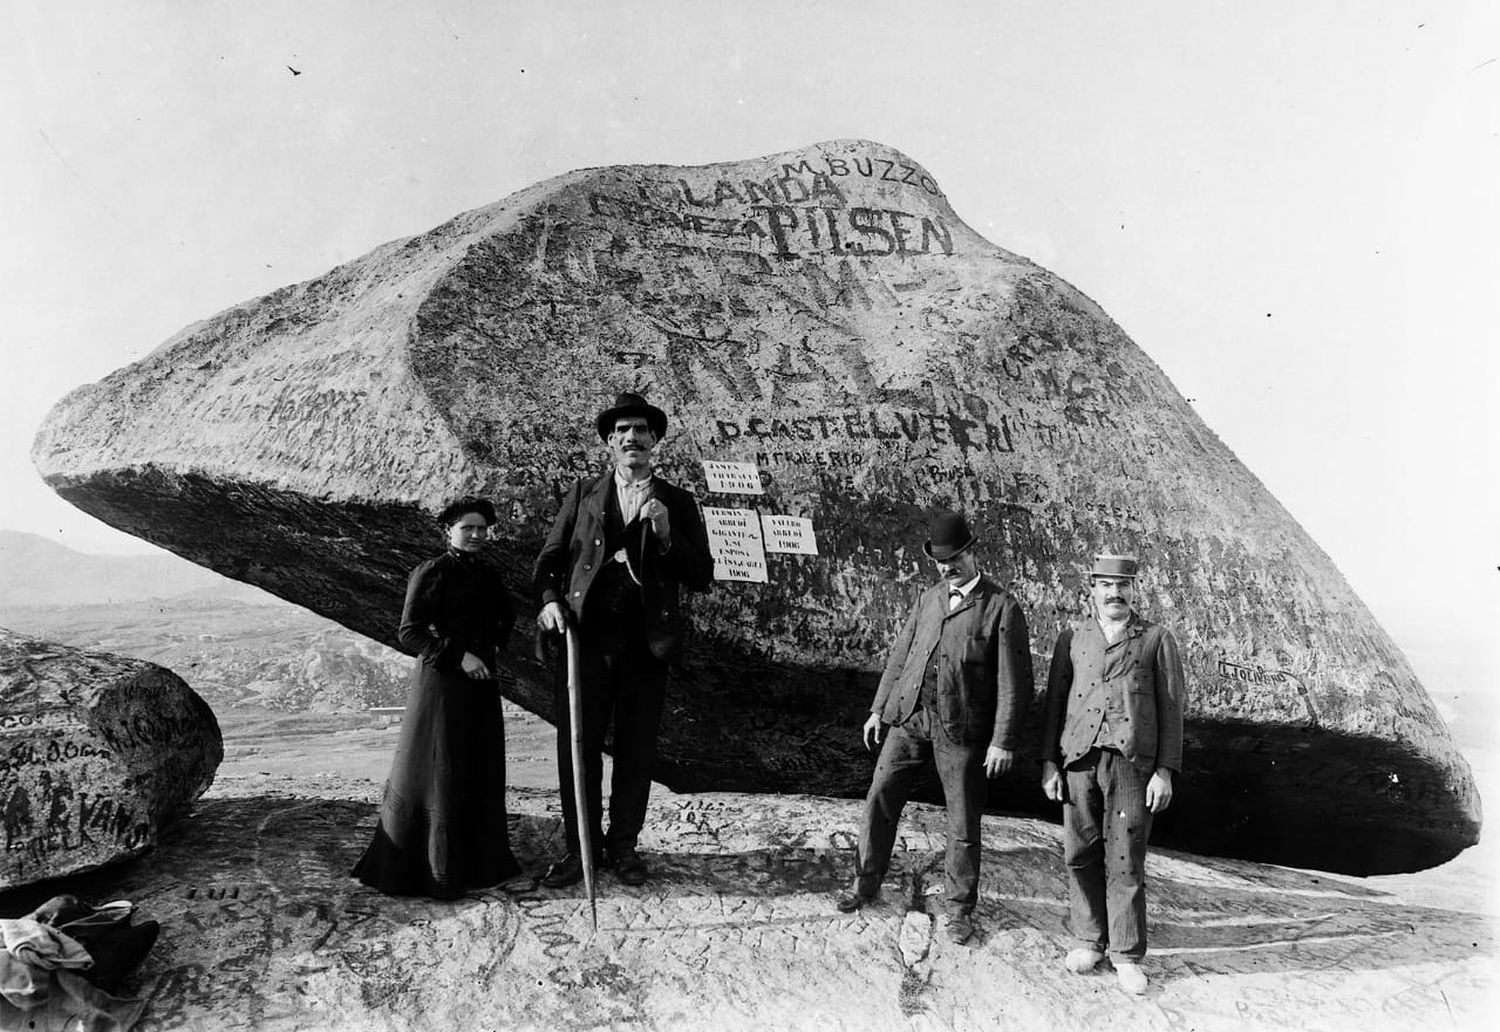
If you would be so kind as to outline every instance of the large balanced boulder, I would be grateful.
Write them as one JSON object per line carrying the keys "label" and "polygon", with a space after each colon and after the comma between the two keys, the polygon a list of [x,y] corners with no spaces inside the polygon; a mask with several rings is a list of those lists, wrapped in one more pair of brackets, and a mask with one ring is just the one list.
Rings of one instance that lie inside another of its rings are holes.
{"label": "large balanced boulder", "polygon": [[219,728],[210,708],[176,674],[148,662],[71,648],[0,629],[0,890],[87,870],[137,855],[155,845],[160,829],[208,789],[224,753]]}
{"label": "large balanced boulder", "polygon": [[[493,495],[505,520],[496,550],[525,609],[530,566],[566,487],[604,465],[593,417],[620,388],[646,393],[672,420],[660,465],[710,506],[810,519],[818,554],[770,554],[764,583],[726,582],[691,603],[696,632],[668,704],[659,777],[674,788],[860,793],[871,769],[858,735],[887,646],[929,572],[920,549],[931,509],[960,507],[978,529],[982,565],[1012,584],[1029,615],[1040,675],[1058,630],[1081,611],[1086,563],[1098,550],[1137,551],[1145,562],[1144,608],[1178,632],[1191,680],[1187,765],[1158,840],[1202,851],[1364,873],[1438,864],[1477,839],[1480,807],[1468,769],[1407,662],[1322,551],[1194,413],[1156,365],[1088,298],[1044,269],[983,239],[955,216],[934,176],[900,151],[866,141],[836,141],[761,159],[691,168],[632,165],[571,172],[189,327],[141,361],[63,399],[38,433],[33,461],[64,499],[118,527],[391,643],[408,568],[440,547],[428,513],[463,491]],[[508,693],[531,710],[552,718],[551,683],[523,643],[511,653]],[[995,806],[1048,813],[1031,761],[996,786]],[[763,494],[709,493],[704,461],[753,463]]]}

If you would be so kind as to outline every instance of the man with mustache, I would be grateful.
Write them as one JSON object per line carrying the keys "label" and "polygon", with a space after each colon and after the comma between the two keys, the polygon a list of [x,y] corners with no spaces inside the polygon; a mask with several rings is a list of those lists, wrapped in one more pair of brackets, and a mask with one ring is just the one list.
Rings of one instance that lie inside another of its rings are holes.
{"label": "man with mustache", "polygon": [[1013,767],[1019,732],[1033,693],[1033,673],[1027,624],[1016,598],[979,570],[972,533],[962,515],[944,511],[934,516],[924,550],[936,565],[940,581],[922,593],[893,645],[862,733],[867,749],[883,743],[864,808],[853,886],[835,902],[839,911],[852,912],[874,900],[887,873],[901,811],[929,761],[934,763],[943,789],[947,816],[945,883],[946,935],[954,943],[966,943],[973,934],[972,912],[978,898],[981,816],[989,778],[999,777]]}
{"label": "man with mustache", "polygon": [[1064,959],[1068,970],[1081,974],[1094,970],[1108,950],[1121,987],[1133,994],[1145,993],[1148,981],[1140,963],[1146,951],[1145,857],[1152,816],[1166,809],[1173,797],[1173,774],[1182,768],[1184,675],[1177,645],[1171,631],[1142,617],[1133,607],[1139,563],[1134,556],[1099,555],[1090,571],[1091,615],[1060,632],[1053,654],[1044,706],[1042,787],[1047,798],[1064,804],[1064,857],[1068,872],[1072,931],[1078,944]]}
{"label": "man with mustache", "polygon": [[[537,623],[544,632],[560,633],[571,619],[579,636],[585,791],[592,842],[603,846],[603,859],[626,885],[641,885],[649,873],[636,848],[646,811],[669,662],[680,650],[683,628],[680,589],[705,590],[711,585],[713,566],[702,518],[693,495],[654,475],[651,455],[668,428],[666,414],[635,393],[623,393],[596,420],[597,431],[610,450],[614,467],[601,476],[578,481],[567,495],[535,564],[533,584],[541,606]],[[554,888],[575,884],[584,876],[577,822],[566,689],[560,678],[554,707],[558,717],[557,753],[567,853],[549,868],[542,884]],[[609,832],[602,834],[602,745],[611,720],[614,727]]]}

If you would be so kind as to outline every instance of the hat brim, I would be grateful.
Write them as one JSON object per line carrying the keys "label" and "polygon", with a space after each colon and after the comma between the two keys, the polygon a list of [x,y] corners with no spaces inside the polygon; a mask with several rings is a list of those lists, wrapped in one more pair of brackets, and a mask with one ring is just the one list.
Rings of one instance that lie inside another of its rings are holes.
{"label": "hat brim", "polygon": [[941,546],[934,551],[930,540],[924,542],[923,547],[924,552],[927,556],[935,561],[947,561],[967,551],[973,546],[975,539],[972,534],[960,546]]}
{"label": "hat brim", "polygon": [[646,419],[649,427],[659,442],[665,435],[668,423],[667,416],[662,410],[650,404],[613,407],[603,412],[597,417],[596,426],[601,440],[607,440],[614,427],[615,422],[622,417],[640,416]]}

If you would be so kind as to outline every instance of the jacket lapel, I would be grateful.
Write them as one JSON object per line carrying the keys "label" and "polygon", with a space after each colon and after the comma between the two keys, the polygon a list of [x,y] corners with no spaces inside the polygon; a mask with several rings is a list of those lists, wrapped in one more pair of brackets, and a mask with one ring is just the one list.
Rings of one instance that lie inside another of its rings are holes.
{"label": "jacket lapel", "polygon": [[591,543],[595,540],[603,541],[605,534],[605,506],[609,501],[612,474],[607,474],[585,485],[579,497],[577,513],[573,530],[574,541]]}
{"label": "jacket lapel", "polygon": [[940,628],[945,620],[950,616],[948,598],[948,588],[946,583],[941,581],[930,590],[929,614],[934,625]]}
{"label": "jacket lapel", "polygon": [[987,581],[981,573],[979,580],[974,587],[960,602],[958,606],[950,610],[948,608],[948,589],[946,584],[940,584],[942,599],[942,610],[944,618],[957,616],[973,606],[977,605],[982,596],[988,589]]}
{"label": "jacket lapel", "polygon": [[611,470],[594,481],[585,492],[582,506],[592,524],[599,528],[603,527],[606,511],[605,507],[613,501],[614,490],[613,483],[613,471]]}

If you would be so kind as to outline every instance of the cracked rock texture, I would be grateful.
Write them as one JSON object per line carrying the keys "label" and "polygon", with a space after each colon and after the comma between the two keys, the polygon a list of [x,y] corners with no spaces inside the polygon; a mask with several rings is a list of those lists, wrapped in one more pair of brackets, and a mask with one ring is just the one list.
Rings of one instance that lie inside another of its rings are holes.
{"label": "cracked rock texture", "polygon": [[[383,896],[345,877],[373,827],[379,783],[354,785],[335,777],[284,779],[226,777],[141,861],[69,880],[66,889],[94,898],[130,898],[142,916],[163,922],[163,936],[125,990],[148,1000],[141,1028],[330,1032],[470,1029],[676,1032],[1025,1030],[1401,1032],[1422,1027],[1488,1028],[1495,948],[1492,915],[1475,909],[1485,890],[1476,878],[1435,872],[1373,881],[1155,850],[1148,861],[1151,988],[1143,998],[1127,997],[1107,965],[1084,977],[1065,972],[1067,893],[1058,827],[1036,819],[986,816],[975,938],[961,947],[946,940],[940,903],[945,819],[941,807],[910,806],[880,902],[849,916],[836,912],[832,895],[850,876],[859,809],[855,801],[790,796],[656,793],[641,844],[654,877],[638,889],[601,875],[596,929],[580,887],[513,897],[487,890],[449,903]],[[563,844],[555,792],[511,789],[512,841],[534,870]],[[35,902],[14,893],[0,896],[0,914],[22,913]]]}
{"label": "cracked rock texture", "polygon": [[[667,706],[659,779],[675,788],[861,794],[871,769],[858,735],[888,643],[928,574],[920,549],[932,507],[960,507],[978,530],[982,565],[1011,584],[1028,612],[1040,675],[1060,627],[1081,610],[1086,563],[1101,549],[1141,554],[1145,611],[1177,631],[1191,683],[1186,767],[1157,841],[1199,851],[1360,873],[1412,870],[1442,862],[1478,839],[1480,805],[1468,767],[1409,665],[1323,552],[1195,414],[1157,366],[1086,296],[1044,269],[981,238],[957,217],[930,171],[880,143],[845,139],[754,160],[698,167],[614,166],[568,173],[186,328],[142,361],[67,396],[40,429],[34,463],[63,498],[116,526],[392,644],[406,571],[441,546],[427,516],[446,498],[471,490],[495,497],[505,524],[496,550],[519,596],[562,491],[605,463],[592,420],[618,389],[642,391],[672,419],[660,465],[709,505],[810,518],[820,555],[770,555],[767,584],[723,583],[690,604],[697,631]],[[551,719],[550,681],[522,641],[509,658],[510,697]],[[1027,760],[994,788],[994,807],[1046,813],[1037,784],[1034,713]],[[764,495],[709,495],[703,460],[756,463]]]}
{"label": "cracked rock texture", "polygon": [[135,856],[154,846],[163,826],[208,789],[224,753],[219,728],[210,708],[177,675],[152,663],[62,646],[0,629],[0,889],[84,871]]}

